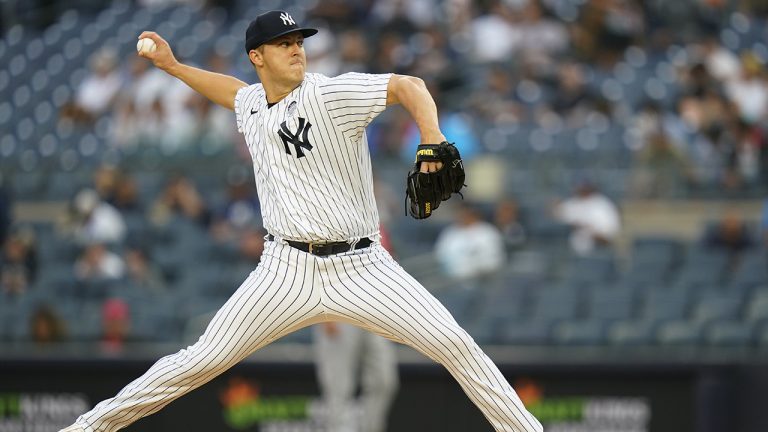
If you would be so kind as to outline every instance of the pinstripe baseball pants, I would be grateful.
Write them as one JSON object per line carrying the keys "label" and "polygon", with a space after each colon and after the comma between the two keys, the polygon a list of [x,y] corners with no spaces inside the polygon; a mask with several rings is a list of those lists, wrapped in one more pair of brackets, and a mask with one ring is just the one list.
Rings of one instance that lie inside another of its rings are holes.
{"label": "pinstripe baseball pants", "polygon": [[277,241],[266,242],[261,262],[213,318],[205,332],[195,344],[157,361],[146,373],[129,384],[114,397],[103,401],[77,419],[76,424],[87,432],[105,432],[119,430],[141,418],[156,412],[175,399],[209,381],[258,349],[295,330],[321,321],[340,320],[358,325],[394,341],[409,345],[446,368],[497,431],[514,432],[541,432],[543,427],[525,408],[516,394],[497,368],[473,340],[456,322],[450,314],[427,290],[400,267],[378,242],[370,247],[327,257],[316,257]]}

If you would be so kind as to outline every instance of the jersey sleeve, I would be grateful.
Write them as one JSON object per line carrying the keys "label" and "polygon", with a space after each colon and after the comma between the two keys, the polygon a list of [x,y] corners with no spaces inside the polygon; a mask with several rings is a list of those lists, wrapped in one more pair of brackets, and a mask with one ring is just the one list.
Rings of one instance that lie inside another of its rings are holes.
{"label": "jersey sleeve", "polygon": [[251,100],[253,95],[257,92],[257,85],[252,85],[243,87],[238,90],[235,96],[234,103],[234,109],[237,127],[238,132],[243,133],[244,115],[243,110],[247,109],[247,105],[246,100]]}
{"label": "jersey sleeve", "polygon": [[352,72],[340,75],[326,80],[319,85],[320,91],[323,95],[325,103],[325,107],[336,124],[347,137],[359,137],[370,122],[386,108],[387,88],[392,74],[369,74]]}

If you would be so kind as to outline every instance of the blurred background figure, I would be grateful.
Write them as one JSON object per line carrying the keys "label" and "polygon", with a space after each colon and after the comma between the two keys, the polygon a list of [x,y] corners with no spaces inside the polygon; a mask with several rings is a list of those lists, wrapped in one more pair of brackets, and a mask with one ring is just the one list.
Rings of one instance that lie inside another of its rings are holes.
{"label": "blurred background figure", "polygon": [[526,239],[526,231],[522,221],[521,212],[518,203],[512,199],[504,199],[496,205],[494,213],[494,224],[502,234],[506,247],[508,253],[525,245]]}
{"label": "blurred background figure", "polygon": [[597,249],[611,247],[619,233],[621,228],[620,214],[615,204],[607,197],[598,191],[596,185],[590,180],[581,180],[576,187],[572,196],[556,204],[554,208],[554,215],[556,219],[571,226],[570,245],[574,252],[581,255],[585,255]]}
{"label": "blurred background figure", "polygon": [[183,175],[178,175],[168,181],[163,191],[153,204],[150,210],[150,218],[153,223],[158,226],[163,226],[174,222],[178,219],[190,222],[198,225],[202,227],[207,227],[210,222],[210,212],[203,198],[194,183],[187,177]]}
{"label": "blurred background figure", "polygon": [[54,309],[47,305],[43,304],[35,309],[30,318],[29,326],[32,341],[39,345],[48,345],[53,343],[64,342],[67,338],[67,331],[65,323],[57,314]]}
{"label": "blurred background figure", "polygon": [[107,299],[102,306],[102,326],[101,347],[104,351],[114,353],[122,351],[126,343],[130,341],[130,331],[131,327],[130,310],[128,305],[125,301],[118,299]]}
{"label": "blurred background figure", "polygon": [[73,200],[69,218],[64,223],[64,229],[68,237],[78,244],[86,244],[94,242],[113,244],[121,243],[126,235],[126,226],[122,214],[111,205],[103,200],[95,190],[87,188],[77,193]]}
{"label": "blurred background figure", "polygon": [[[325,419],[327,431],[350,432],[386,432],[389,409],[396,393],[398,385],[397,363],[392,343],[381,337],[350,324],[329,322],[316,325],[313,329],[315,341],[317,375],[326,409]],[[358,384],[360,388],[360,397],[356,399]]]}
{"label": "blurred background figure", "polygon": [[[138,245],[132,245],[127,248],[124,254],[125,270],[125,277],[132,287],[144,293],[153,294],[157,295],[166,293],[168,288],[160,270],[152,259],[146,248]],[[119,275],[119,271],[113,271],[113,274]]]}
{"label": "blurred background figure", "polygon": [[484,220],[477,207],[472,204],[462,202],[455,216],[455,221],[441,232],[435,244],[434,252],[445,274],[453,278],[464,280],[476,279],[494,272],[501,268],[506,260],[505,240],[497,227]]}
{"label": "blurred background figure", "polygon": [[125,262],[120,256],[108,250],[104,243],[98,242],[93,242],[84,246],[81,254],[74,264],[74,274],[77,280],[81,282],[93,281],[116,280],[122,278],[125,274]]}
{"label": "blurred background figure", "polygon": [[93,54],[90,60],[90,72],[80,84],[76,92],[74,100],[69,104],[62,107],[61,118],[70,120],[85,126],[91,126],[101,117],[110,114],[115,100],[124,83],[117,69],[117,57],[113,49],[105,47]]}
{"label": "blurred background figure", "polygon": [[726,252],[731,255],[735,256],[756,246],[757,240],[745,221],[739,213],[735,212],[728,212],[708,230],[706,232],[703,241],[704,245],[709,248]]}
{"label": "blurred background figure", "polygon": [[0,284],[6,294],[14,294],[18,295],[22,294],[34,284],[38,274],[38,255],[36,241],[34,231],[28,227],[17,227],[11,231],[11,233],[3,245],[0,257]]}

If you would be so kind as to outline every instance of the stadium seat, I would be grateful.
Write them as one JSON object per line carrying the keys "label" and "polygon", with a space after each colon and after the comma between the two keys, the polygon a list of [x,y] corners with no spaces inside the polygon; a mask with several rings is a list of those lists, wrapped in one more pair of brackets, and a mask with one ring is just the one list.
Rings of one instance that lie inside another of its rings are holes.
{"label": "stadium seat", "polygon": [[551,323],[539,321],[513,321],[515,322],[503,323],[497,330],[495,339],[504,344],[513,345],[540,345],[550,343],[550,337]]}
{"label": "stadium seat", "polygon": [[602,290],[592,290],[588,296],[588,300],[587,312],[590,319],[602,322],[633,319],[635,314],[636,298],[634,291],[618,289],[610,290],[600,289]]}
{"label": "stadium seat", "polygon": [[656,332],[656,338],[659,343],[663,345],[680,345],[691,346],[698,345],[702,340],[702,327],[698,323],[691,321],[675,321],[662,324]]}
{"label": "stadium seat", "polygon": [[695,245],[690,252],[678,274],[677,274],[673,283],[678,287],[685,289],[700,289],[704,287],[721,285],[725,276],[729,260],[727,253],[720,251],[706,249]]}
{"label": "stadium seat", "polygon": [[753,296],[751,300],[745,308],[744,318],[749,322],[759,325],[768,323],[768,292],[762,292]]}
{"label": "stadium seat", "polygon": [[760,347],[768,349],[768,327],[763,327],[759,334],[757,338],[757,342]]}
{"label": "stadium seat", "polygon": [[615,258],[613,254],[609,252],[596,252],[586,256],[572,256],[567,260],[565,268],[561,277],[572,285],[582,287],[589,287],[599,285],[604,285],[613,281],[616,273],[615,268]]}
{"label": "stadium seat", "polygon": [[622,321],[609,325],[607,332],[607,339],[611,344],[618,345],[650,345],[655,343],[655,331],[657,327],[657,323],[646,320],[641,321]]}
{"label": "stadium seat", "polygon": [[671,320],[675,320],[684,318],[688,311],[690,302],[689,296],[686,292],[678,291],[666,291],[655,290],[643,293],[644,300],[641,316],[643,319],[658,323]]}
{"label": "stadium seat", "polygon": [[732,320],[738,318],[743,303],[743,299],[739,293],[715,293],[701,296],[694,304],[691,316],[692,319],[699,323],[704,324],[722,320]]}
{"label": "stadium seat", "polygon": [[731,277],[730,281],[730,285],[733,289],[742,290],[748,290],[763,285],[768,285],[768,252],[762,248],[744,255],[740,259],[737,267]]}
{"label": "stadium seat", "polygon": [[563,288],[555,288],[543,289],[534,295],[534,302],[531,311],[531,317],[535,320],[550,322],[554,323],[563,320],[571,320],[577,318],[579,314],[581,305],[579,293],[568,286]]}
{"label": "stadium seat", "polygon": [[737,346],[746,347],[751,345],[753,341],[753,327],[748,323],[733,321],[724,321],[714,323],[705,331],[705,340],[708,345],[717,346]]}
{"label": "stadium seat", "polygon": [[591,320],[589,321],[570,321],[562,322],[554,327],[553,334],[553,341],[558,344],[563,345],[587,345],[594,346],[603,344],[606,338],[606,327],[604,323],[600,321]]}

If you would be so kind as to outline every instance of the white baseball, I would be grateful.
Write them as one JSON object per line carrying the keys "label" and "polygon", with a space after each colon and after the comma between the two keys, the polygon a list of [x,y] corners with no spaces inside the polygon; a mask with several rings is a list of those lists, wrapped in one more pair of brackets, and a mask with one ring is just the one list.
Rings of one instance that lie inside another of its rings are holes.
{"label": "white baseball", "polygon": [[150,53],[156,51],[156,43],[152,39],[148,38],[141,38],[137,43],[137,51],[139,52]]}

